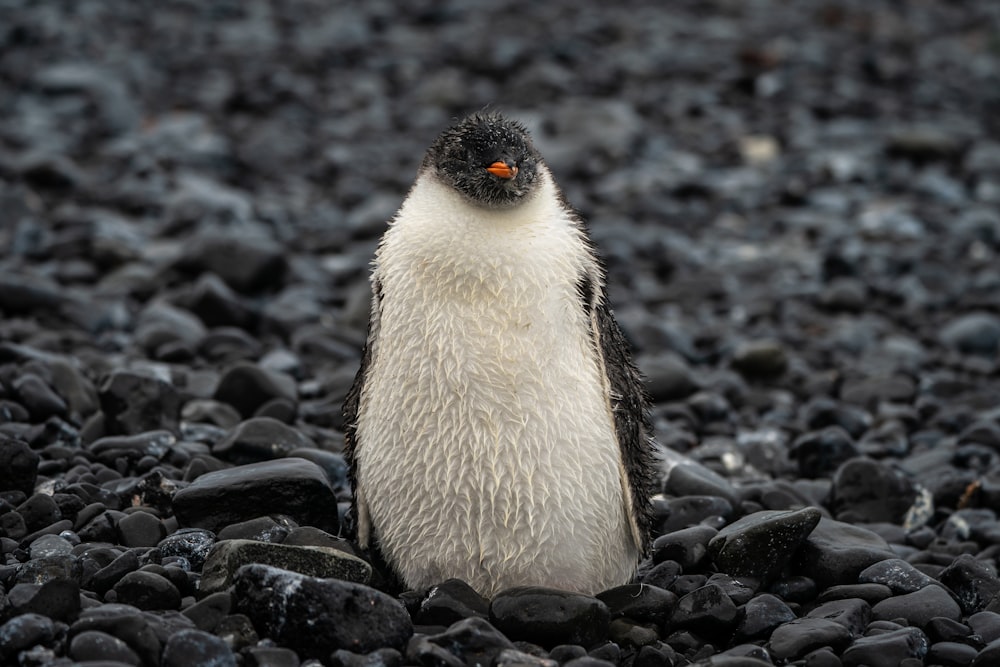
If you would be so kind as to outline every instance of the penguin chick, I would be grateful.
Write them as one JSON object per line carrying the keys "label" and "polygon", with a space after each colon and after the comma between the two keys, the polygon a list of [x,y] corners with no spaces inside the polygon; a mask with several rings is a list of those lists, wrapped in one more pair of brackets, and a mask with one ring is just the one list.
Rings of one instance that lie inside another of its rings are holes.
{"label": "penguin chick", "polygon": [[461,578],[487,598],[510,586],[538,585],[591,594],[630,581],[648,541],[653,462],[646,394],[607,300],[604,271],[578,215],[569,207],[522,125],[492,113],[472,115],[443,133],[428,150],[412,188],[380,242],[373,262],[371,315],[362,364],[345,402],[346,456],[350,466],[359,544],[365,549],[375,548],[409,588],[422,589],[450,578]]}

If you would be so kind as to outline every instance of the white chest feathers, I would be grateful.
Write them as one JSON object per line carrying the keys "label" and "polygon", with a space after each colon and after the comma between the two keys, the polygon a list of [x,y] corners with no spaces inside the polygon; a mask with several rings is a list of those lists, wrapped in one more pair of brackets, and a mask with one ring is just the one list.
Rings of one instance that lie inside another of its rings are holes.
{"label": "white chest feathers", "polygon": [[602,366],[590,332],[591,322],[577,295],[577,281],[594,260],[568,213],[560,206],[546,171],[536,196],[515,210],[489,211],[473,206],[426,174],[419,179],[384,238],[376,258],[374,281],[381,288],[381,313],[374,313],[371,355],[358,411],[356,460],[359,537],[364,545],[374,533],[382,552],[411,588],[425,587],[452,577],[462,578],[486,596],[515,585],[541,585],[592,593],[629,581],[639,553],[626,514],[624,476]]}

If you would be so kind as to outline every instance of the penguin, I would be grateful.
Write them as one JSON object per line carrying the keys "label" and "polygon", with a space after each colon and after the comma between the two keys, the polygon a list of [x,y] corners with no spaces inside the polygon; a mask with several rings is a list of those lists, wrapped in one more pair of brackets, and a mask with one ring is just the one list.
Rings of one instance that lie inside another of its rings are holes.
{"label": "penguin", "polygon": [[654,449],[643,381],[608,302],[604,269],[581,218],[567,203],[523,125],[492,111],[470,115],[442,133],[427,151],[410,190],[380,241],[373,260],[371,313],[361,366],[344,402],[345,451],[352,487],[357,542],[387,563],[405,586],[418,591],[454,577],[463,580],[487,599],[512,586],[540,586],[591,595],[631,581],[649,542],[654,471]]}

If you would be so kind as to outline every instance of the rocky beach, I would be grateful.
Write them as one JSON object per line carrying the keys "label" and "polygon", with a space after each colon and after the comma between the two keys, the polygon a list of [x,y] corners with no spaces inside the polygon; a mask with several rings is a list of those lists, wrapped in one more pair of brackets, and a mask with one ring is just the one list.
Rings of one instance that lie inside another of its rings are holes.
{"label": "rocky beach", "polygon": [[[0,0],[0,666],[527,667],[993,666],[1000,662],[1000,4],[936,0],[593,2],[428,2]],[[401,590],[352,543],[341,406],[359,365],[369,306],[369,265],[379,237],[409,189],[428,144],[455,119],[488,107],[525,122],[569,201],[584,218],[607,266],[609,297],[647,383],[662,460],[653,545],[633,583],[591,596],[539,588],[513,589],[487,601],[457,579],[423,591]]]}

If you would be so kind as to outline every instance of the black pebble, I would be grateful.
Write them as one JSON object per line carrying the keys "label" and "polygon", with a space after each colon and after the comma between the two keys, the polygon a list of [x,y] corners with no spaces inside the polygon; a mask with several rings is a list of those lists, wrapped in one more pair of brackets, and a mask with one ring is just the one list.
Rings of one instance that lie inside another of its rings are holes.
{"label": "black pebble", "polygon": [[161,663],[161,667],[189,667],[201,664],[223,667],[236,667],[237,663],[235,657],[226,642],[218,636],[197,629],[187,629],[171,635],[164,646]]}
{"label": "black pebble", "polygon": [[119,603],[128,604],[143,610],[171,610],[179,608],[181,600],[181,595],[176,586],[166,578],[155,573],[142,571],[134,571],[124,575],[112,588]]}
{"label": "black pebble", "polygon": [[610,620],[610,611],[604,603],[590,596],[537,587],[521,587],[503,591],[493,598],[490,608],[490,620],[499,630],[512,639],[532,642],[549,647],[561,644],[592,644],[606,637]]}
{"label": "black pebble", "polygon": [[442,625],[447,626],[466,618],[476,617],[486,619],[489,615],[489,602],[463,581],[456,579],[450,579],[431,588],[426,596],[420,603],[419,608],[414,617],[414,622],[420,625]]}

